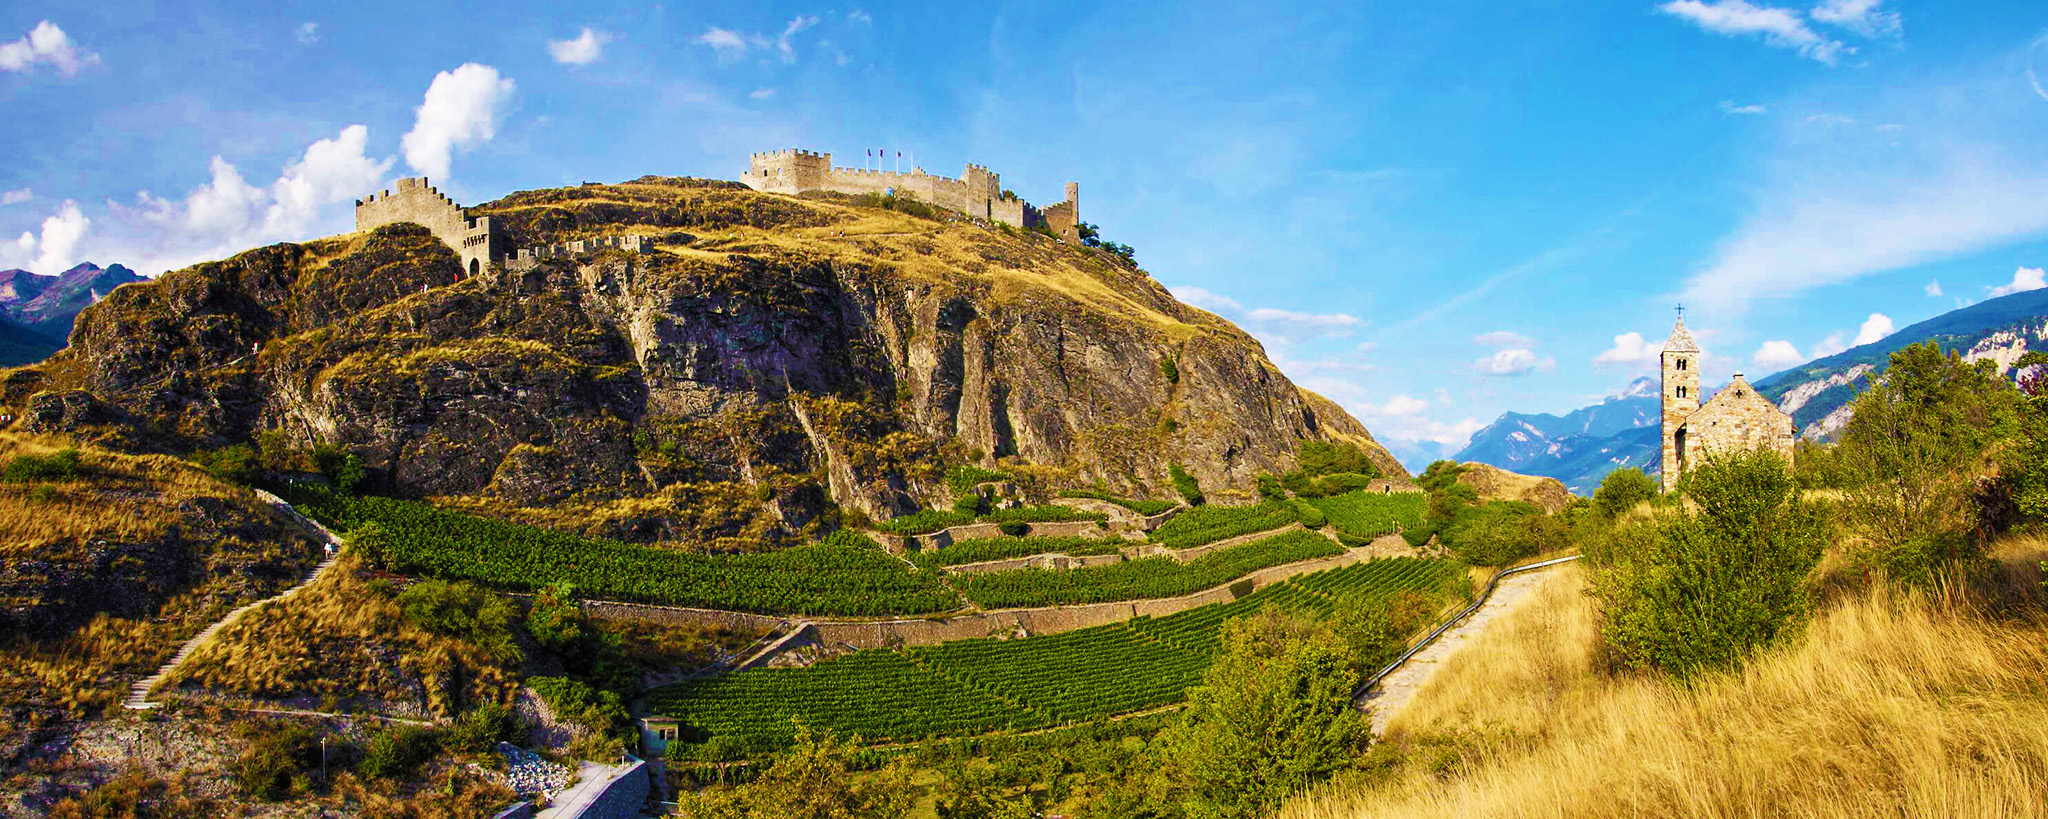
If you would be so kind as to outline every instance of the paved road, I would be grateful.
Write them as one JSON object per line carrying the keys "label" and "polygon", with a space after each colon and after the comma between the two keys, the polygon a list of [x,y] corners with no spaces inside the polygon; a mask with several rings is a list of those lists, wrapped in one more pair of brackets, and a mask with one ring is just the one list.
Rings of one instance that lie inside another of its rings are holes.
{"label": "paved road", "polygon": [[1391,720],[1431,678],[1444,661],[1453,655],[1472,637],[1482,632],[1493,618],[1511,610],[1529,598],[1531,592],[1556,575],[1555,569],[1543,569],[1504,578],[1484,605],[1384,679],[1363,701],[1372,708],[1372,730],[1375,735],[1382,735]]}

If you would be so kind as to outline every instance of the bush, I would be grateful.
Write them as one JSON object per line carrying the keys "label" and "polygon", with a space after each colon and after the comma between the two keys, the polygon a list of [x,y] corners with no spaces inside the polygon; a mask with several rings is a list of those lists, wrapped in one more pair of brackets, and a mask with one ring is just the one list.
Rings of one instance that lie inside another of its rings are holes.
{"label": "bush", "polygon": [[956,498],[952,508],[955,513],[972,517],[988,513],[987,499],[977,492],[970,491]]}
{"label": "bush", "polygon": [[1378,477],[1379,471],[1360,448],[1348,442],[1303,441],[1297,449],[1297,464],[1304,474],[1311,477],[1344,473],[1352,473],[1366,475],[1368,480]]}
{"label": "bush", "polygon": [[292,796],[295,791],[304,790],[306,772],[317,769],[322,751],[319,735],[307,727],[286,723],[252,725],[248,746],[231,766],[231,772],[242,794],[263,801],[279,801]]}
{"label": "bush", "polygon": [[1174,356],[1170,353],[1165,355],[1160,359],[1159,366],[1163,376],[1170,384],[1178,384],[1180,374]]}
{"label": "bush", "polygon": [[502,662],[519,662],[523,656],[511,633],[510,625],[515,613],[511,604],[501,597],[466,582],[448,582],[437,580],[423,580],[404,590],[396,599],[406,621],[428,631],[465,640],[481,648]]}
{"label": "bush", "polygon": [[1550,549],[1560,548],[1566,544],[1566,532],[1563,522],[1545,515],[1535,506],[1521,501],[1496,501],[1460,512],[1449,525],[1440,530],[1444,545],[1460,558],[1473,565],[1503,566]]}
{"label": "bush", "polygon": [[1190,506],[1201,506],[1206,500],[1198,481],[1191,475],[1178,463],[1170,463],[1169,468],[1169,476],[1178,492]]}
{"label": "bush", "polygon": [[1030,528],[1028,523],[1020,521],[1006,521],[998,524],[998,530],[1005,535],[1013,537],[1019,537],[1023,536],[1029,532]]}
{"label": "bush", "polygon": [[345,493],[353,492],[364,477],[364,467],[359,457],[336,445],[323,443],[315,445],[309,454],[313,465],[335,488]]}
{"label": "bush", "polygon": [[431,728],[402,724],[393,726],[379,733],[365,746],[361,760],[357,763],[357,773],[368,779],[399,779],[408,778],[439,751],[439,738]]}
{"label": "bush", "polygon": [[1260,474],[1256,479],[1257,490],[1262,500],[1277,500],[1284,499],[1287,495],[1287,491],[1279,479],[1270,474]]}
{"label": "bush", "polygon": [[219,449],[195,453],[192,460],[214,477],[227,482],[246,485],[254,482],[261,473],[261,458],[256,449],[248,444],[239,444]]}
{"label": "bush", "polygon": [[0,482],[11,483],[26,483],[40,481],[69,481],[77,478],[80,472],[80,452],[75,448],[68,447],[46,456],[24,454],[11,457],[0,469]]}
{"label": "bush", "polygon": [[1315,480],[1313,484],[1318,497],[1331,497],[1367,489],[1377,477],[1363,473],[1350,472],[1326,475]]}
{"label": "bush", "polygon": [[950,492],[957,496],[968,494],[974,490],[978,484],[1012,480],[1013,476],[1007,473],[994,470],[985,469],[972,465],[957,465],[946,472],[946,484]]}
{"label": "bush", "polygon": [[617,693],[597,689],[585,683],[564,677],[533,677],[528,679],[528,684],[558,717],[585,727],[598,734],[608,734],[627,721],[629,717]]}
{"label": "bush", "polygon": [[1591,592],[1601,604],[1604,637],[1628,666],[1657,669],[1681,678],[1735,666],[1751,652],[1794,630],[1811,608],[1805,581],[1817,563],[1828,537],[1827,523],[1817,509],[1798,498],[1786,462],[1773,451],[1759,450],[1715,456],[1686,475],[1681,488],[1698,505],[1698,512],[1681,511],[1659,521],[1620,528],[1611,540],[1586,544]]}
{"label": "bush", "polygon": [[1304,526],[1311,529],[1320,529],[1328,525],[1329,521],[1324,512],[1302,499],[1296,498],[1288,500],[1295,512]]}
{"label": "bush", "polygon": [[523,732],[523,725],[510,708],[496,702],[485,702],[459,716],[447,729],[446,745],[452,750],[463,753],[480,754],[492,751],[500,741],[510,742],[518,740]]}
{"label": "bush", "polygon": [[1601,517],[1611,520],[1642,502],[1656,497],[1660,492],[1659,484],[1638,468],[1628,467],[1609,472],[1593,495],[1593,502]]}

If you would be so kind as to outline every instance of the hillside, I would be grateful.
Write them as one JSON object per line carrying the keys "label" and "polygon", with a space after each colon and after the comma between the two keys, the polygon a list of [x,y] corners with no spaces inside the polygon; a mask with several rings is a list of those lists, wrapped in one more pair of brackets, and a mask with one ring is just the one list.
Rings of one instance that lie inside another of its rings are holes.
{"label": "hillside", "polygon": [[2048,337],[2048,290],[2033,290],[1991,299],[1902,328],[1885,338],[1785,370],[1754,382],[1757,390],[1792,414],[1803,439],[1826,439],[1850,417],[1846,405],[1883,374],[1892,353],[1906,346],[1932,340],[1945,350],[1959,351],[1972,358],[1990,357],[2008,366],[2033,343],[2037,346]]}
{"label": "hillside", "polygon": [[1450,458],[1463,462],[1480,462],[1519,473],[1556,478],[1574,492],[1586,496],[1614,469],[1632,466],[1655,472],[1658,456],[1659,397],[1656,379],[1638,378],[1624,390],[1598,403],[1563,415],[1506,413],[1473,435],[1467,446]]}
{"label": "hillside", "polygon": [[182,452],[259,441],[336,444],[361,458],[374,491],[443,501],[588,534],[637,540],[688,540],[730,550],[796,542],[832,525],[837,509],[881,519],[952,501],[940,478],[948,464],[1025,464],[1038,491],[1089,483],[1140,496],[1169,496],[1168,465],[1181,463],[1214,498],[1249,498],[1256,475],[1288,471],[1301,440],[1358,442],[1387,474],[1406,474],[1353,417],[1281,376],[1251,336],[1214,315],[1180,304],[1147,275],[1106,254],[944,216],[858,206],[844,197],[773,197],[730,183],[647,177],[627,183],[524,192],[472,209],[507,224],[514,248],[631,232],[653,238],[658,251],[547,259],[531,270],[462,278],[453,252],[407,224],[311,242],[273,245],[116,290],[80,315],[70,346],[45,363],[0,375],[0,404],[33,430],[70,432],[122,449]]}

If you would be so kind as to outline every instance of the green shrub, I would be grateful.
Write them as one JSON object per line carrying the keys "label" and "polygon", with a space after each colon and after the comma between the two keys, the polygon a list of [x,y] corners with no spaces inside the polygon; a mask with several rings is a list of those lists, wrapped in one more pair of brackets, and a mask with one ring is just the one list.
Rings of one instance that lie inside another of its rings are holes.
{"label": "green shrub", "polygon": [[598,689],[579,681],[565,677],[531,677],[526,681],[558,717],[585,727],[598,734],[608,734],[628,721],[628,716],[620,697],[614,692]]}
{"label": "green shrub", "polygon": [[1023,536],[1029,532],[1030,528],[1028,523],[1020,521],[1008,521],[998,524],[999,531],[1008,536],[1015,537],[1019,537]]}
{"label": "green shrub", "polygon": [[972,517],[988,513],[988,506],[987,499],[977,492],[970,492],[959,495],[955,500],[952,508],[955,513]]}
{"label": "green shrub", "polygon": [[1431,463],[1416,481],[1423,489],[1432,493],[1446,490],[1454,485],[1459,475],[1463,473],[1464,467],[1456,462],[1448,460],[1439,460]]}
{"label": "green shrub", "polygon": [[448,582],[430,579],[415,583],[396,598],[405,620],[428,631],[461,639],[478,646],[502,662],[518,662],[523,656],[511,633],[510,624],[515,615],[514,607],[503,598],[466,582]]}
{"label": "green shrub", "polygon": [[0,469],[0,482],[11,483],[25,483],[41,481],[69,481],[77,478],[80,472],[80,452],[75,448],[68,447],[46,456],[23,454],[12,457]]}
{"label": "green shrub", "polygon": [[1159,362],[1159,367],[1164,378],[1171,384],[1178,384],[1180,374],[1173,354],[1169,353],[1162,356]]}
{"label": "green shrub", "polygon": [[1567,542],[1567,531],[1562,521],[1548,516],[1531,504],[1518,501],[1495,501],[1460,512],[1450,525],[1439,531],[1445,546],[1460,558],[1473,565],[1504,566],[1541,552],[1563,547]]}
{"label": "green shrub", "polygon": [[1367,489],[1376,478],[1372,475],[1354,472],[1325,475],[1315,480],[1315,486],[1318,497],[1330,497]]}
{"label": "green shrub", "polygon": [[957,496],[966,494],[974,490],[979,484],[1012,480],[1013,476],[1004,472],[986,469],[977,466],[964,464],[951,467],[946,473],[946,484],[950,492]]}
{"label": "green shrub", "polygon": [[431,728],[401,723],[388,728],[374,736],[364,748],[362,757],[357,764],[357,773],[368,779],[401,779],[408,778],[439,751],[439,737]]}
{"label": "green shrub", "polygon": [[449,725],[446,734],[446,746],[459,753],[480,754],[491,752],[499,741],[514,742],[520,739],[524,726],[510,708],[495,702],[485,702],[462,714]]}
{"label": "green shrub", "polygon": [[1593,504],[1603,518],[1611,520],[1642,502],[1657,497],[1661,491],[1658,482],[1638,468],[1628,467],[1609,472],[1593,495]]}
{"label": "green shrub", "polygon": [[1401,531],[1402,538],[1411,546],[1419,548],[1427,544],[1431,538],[1437,534],[1437,528],[1433,525],[1424,524],[1406,528]]}
{"label": "green shrub", "polygon": [[1302,524],[1306,527],[1312,529],[1319,529],[1328,525],[1329,521],[1326,515],[1319,509],[1303,499],[1296,498],[1288,500]]}
{"label": "green shrub", "polygon": [[1205,497],[1197,480],[1191,475],[1178,463],[1170,463],[1169,468],[1169,476],[1178,492],[1190,506],[1199,506],[1205,503]]}
{"label": "green shrub", "polygon": [[1656,522],[1620,527],[1612,538],[1588,542],[1586,554],[1592,593],[1601,605],[1604,637],[1626,664],[1683,677],[1736,666],[1745,656],[1795,629],[1811,609],[1806,583],[1828,539],[1827,522],[1816,508],[1799,500],[1786,462],[1773,451],[1757,450],[1716,456],[1686,474],[1682,488],[1698,507],[1698,512],[1679,511]]}
{"label": "green shrub", "polygon": [[1364,474],[1368,480],[1379,477],[1379,470],[1358,446],[1347,442],[1302,441],[1297,450],[1297,462],[1301,471],[1311,477],[1344,473]]}
{"label": "green shrub", "polygon": [[287,723],[263,723],[251,726],[247,747],[231,765],[230,770],[241,794],[263,801],[282,801],[305,788],[307,773],[320,766],[322,749],[319,735],[305,726]]}
{"label": "green shrub", "polygon": [[1277,500],[1284,499],[1287,495],[1287,490],[1278,478],[1270,474],[1260,474],[1256,479],[1256,488],[1262,500]]}
{"label": "green shrub", "polygon": [[246,485],[254,482],[261,474],[261,456],[254,447],[247,444],[238,444],[218,449],[195,453],[192,460],[216,478],[227,482]]}

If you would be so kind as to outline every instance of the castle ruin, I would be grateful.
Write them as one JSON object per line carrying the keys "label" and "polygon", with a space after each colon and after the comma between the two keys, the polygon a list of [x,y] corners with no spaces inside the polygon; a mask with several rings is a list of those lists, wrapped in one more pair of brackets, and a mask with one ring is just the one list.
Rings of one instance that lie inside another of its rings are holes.
{"label": "castle ruin", "polygon": [[1701,406],[1698,365],[1702,353],[1680,316],[1660,355],[1662,402],[1662,449],[1661,474],[1664,491],[1673,491],[1685,470],[1703,463],[1709,453],[1764,448],[1776,451],[1789,462],[1793,456],[1795,427],[1792,417],[1749,385],[1738,372],[1729,385]]}
{"label": "castle ruin", "polygon": [[389,224],[408,222],[423,226],[457,253],[466,276],[474,276],[505,255],[502,234],[489,216],[471,218],[447,197],[429,185],[427,177],[397,179],[396,191],[388,190],[355,201],[356,230],[362,233]]}
{"label": "castle ruin", "polygon": [[758,191],[793,195],[811,191],[829,191],[853,195],[892,194],[955,210],[973,217],[1024,228],[1043,225],[1068,242],[1078,241],[1078,183],[1068,182],[1064,201],[1041,208],[1034,206],[1001,187],[999,175],[985,167],[968,163],[959,179],[931,175],[916,166],[909,173],[833,166],[832,154],[795,149],[750,154],[750,167],[742,182]]}

